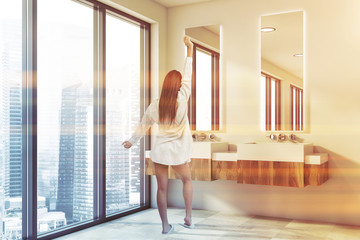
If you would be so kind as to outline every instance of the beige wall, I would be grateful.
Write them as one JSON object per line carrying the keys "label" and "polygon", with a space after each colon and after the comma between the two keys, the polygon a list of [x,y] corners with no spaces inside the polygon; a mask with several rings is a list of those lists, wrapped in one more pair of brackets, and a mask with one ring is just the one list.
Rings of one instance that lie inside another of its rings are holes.
{"label": "beige wall", "polygon": [[[315,187],[311,186],[301,189],[296,188],[238,184],[230,181],[194,182],[194,208],[302,219],[315,220],[360,225],[360,150],[359,146],[360,128],[360,80],[358,71],[360,51],[359,43],[360,39],[360,1],[356,0],[240,0],[220,0],[182,7],[170,8],[168,12],[168,50],[167,55],[168,69],[182,69],[184,52],[182,37],[187,27],[217,24],[222,24],[221,56],[222,72],[221,76],[223,133],[219,134],[223,140],[238,143],[250,140],[265,140],[265,133],[260,131],[260,72],[261,68],[260,51],[260,16],[264,14],[278,13],[299,10],[305,11],[305,61],[304,70],[307,132],[298,135],[317,146],[316,150],[330,153],[330,179],[321,186]],[[183,206],[180,181],[170,180],[169,206]],[[151,194],[155,195],[155,187]]]}

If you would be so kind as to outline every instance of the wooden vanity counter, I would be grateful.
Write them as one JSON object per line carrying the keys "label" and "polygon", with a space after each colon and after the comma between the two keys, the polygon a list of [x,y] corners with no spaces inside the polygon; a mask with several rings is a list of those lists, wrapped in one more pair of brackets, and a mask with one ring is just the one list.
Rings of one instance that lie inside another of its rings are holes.
{"label": "wooden vanity counter", "polygon": [[[304,162],[269,161],[243,160],[236,159],[236,153],[228,152],[226,153],[213,153],[211,158],[192,158],[190,164],[192,179],[198,181],[204,181],[223,180],[236,181],[240,184],[251,184],[276,186],[295,187],[302,188],[308,185],[317,186],[322,184],[328,180],[328,158],[326,153],[315,153],[311,155],[306,155]],[[145,167],[146,175],[155,175],[155,171],[154,164],[148,156],[145,160]],[[180,179],[171,167],[169,167],[169,179]]]}

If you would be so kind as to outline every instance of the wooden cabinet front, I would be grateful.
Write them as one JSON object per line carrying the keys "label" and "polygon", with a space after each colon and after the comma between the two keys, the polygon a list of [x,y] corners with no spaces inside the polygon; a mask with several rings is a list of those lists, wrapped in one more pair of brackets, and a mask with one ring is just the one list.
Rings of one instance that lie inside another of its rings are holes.
{"label": "wooden cabinet front", "polygon": [[326,162],[324,163],[319,165],[315,164],[305,164],[305,168],[304,172],[305,178],[305,185],[309,185],[316,186],[323,184],[324,182],[328,180],[329,176],[328,175],[328,162]]}
{"label": "wooden cabinet front", "polygon": [[[246,160],[230,161],[213,161],[210,159],[193,158],[189,164],[191,172],[192,180],[201,181],[224,180],[237,180],[237,183],[244,184],[252,184],[277,186],[298,187],[302,188],[308,185],[320,185],[328,179],[328,162],[320,165],[311,165],[300,162],[261,161]],[[146,175],[155,175],[155,168],[153,163],[150,158],[145,158],[145,171]],[[169,168],[169,179],[179,179],[171,165]]]}
{"label": "wooden cabinet front", "polygon": [[223,161],[213,160],[212,163],[211,172],[212,170],[212,179],[215,180],[237,180],[238,178],[238,173],[237,162],[235,161]]}
{"label": "wooden cabinet front", "polygon": [[304,187],[304,163],[300,162],[288,162],[266,161],[259,161],[237,160],[238,176],[237,183],[250,184],[270,185],[279,186]]}

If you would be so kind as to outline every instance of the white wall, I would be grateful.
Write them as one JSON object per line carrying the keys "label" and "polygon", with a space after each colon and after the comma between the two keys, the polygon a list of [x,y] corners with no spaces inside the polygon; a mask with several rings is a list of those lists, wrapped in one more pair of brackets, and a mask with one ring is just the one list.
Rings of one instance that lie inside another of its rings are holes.
{"label": "white wall", "polygon": [[[308,186],[302,189],[298,188],[239,184],[230,181],[194,182],[194,208],[217,210],[231,212],[323,221],[360,225],[360,150],[359,146],[360,128],[360,79],[358,70],[360,50],[360,1],[356,0],[240,0],[221,0],[180,7],[170,8],[168,12],[168,51],[167,55],[168,69],[182,69],[184,52],[182,38],[187,27],[218,24],[222,24],[221,56],[222,72],[221,76],[223,119],[224,126],[223,133],[219,134],[223,140],[238,143],[250,140],[265,140],[265,133],[260,131],[260,73],[261,69],[260,50],[260,15],[299,10],[305,10],[305,48],[304,83],[307,132],[298,135],[317,146],[317,151],[330,153],[330,179],[321,186]],[[181,185],[179,181],[170,180],[169,205],[182,207]],[[151,194],[155,196],[155,187]]]}

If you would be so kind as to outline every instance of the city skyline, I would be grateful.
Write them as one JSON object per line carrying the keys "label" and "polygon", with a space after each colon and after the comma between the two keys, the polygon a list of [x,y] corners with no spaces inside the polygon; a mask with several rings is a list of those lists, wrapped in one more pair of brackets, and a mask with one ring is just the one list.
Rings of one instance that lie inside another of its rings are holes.
{"label": "city skyline", "polygon": [[[93,10],[77,3],[71,2],[72,12],[79,16],[83,10],[87,17],[83,17],[84,25],[73,25],[68,21],[55,23],[51,12],[46,15],[42,15],[51,4],[39,7],[38,55],[37,118],[37,140],[38,232],[46,232],[65,225],[92,219],[93,215],[94,182],[93,171],[94,108],[93,95],[93,31],[92,27]],[[130,151],[122,147],[121,143],[130,137],[140,119],[141,96],[140,65],[140,27],[114,17],[113,26],[107,26],[115,32],[114,40],[107,45],[116,48],[116,54],[127,52],[129,56],[119,61],[116,55],[112,56],[108,63],[107,109],[106,113],[108,121],[106,143],[107,165],[106,186],[106,214],[112,214],[140,204],[141,174],[140,144],[135,145]],[[0,167],[0,239],[21,239],[22,223],[22,187],[23,179],[21,167],[23,146],[22,104],[22,37],[21,4],[19,17],[1,18],[0,57]],[[120,31],[130,31],[131,38],[126,39],[125,48],[117,48]],[[63,42],[59,40],[58,29],[62,29]],[[111,67],[111,59],[114,63]]]}

